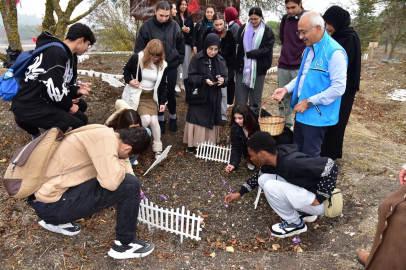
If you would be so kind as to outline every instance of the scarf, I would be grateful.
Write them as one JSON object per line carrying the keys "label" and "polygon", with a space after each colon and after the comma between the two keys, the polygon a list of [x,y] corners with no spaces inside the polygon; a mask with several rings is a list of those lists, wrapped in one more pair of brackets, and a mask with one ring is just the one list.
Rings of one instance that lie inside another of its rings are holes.
{"label": "scarf", "polygon": [[[247,52],[258,49],[262,41],[265,29],[265,24],[262,20],[259,26],[256,31],[250,22],[247,23],[243,40],[244,51]],[[254,88],[257,72],[257,60],[248,58],[245,55],[244,59],[243,82],[246,86],[250,88]]]}
{"label": "scarf", "polygon": [[214,33],[209,33],[204,40],[203,48],[203,52],[206,63],[209,63],[209,67],[213,78],[212,82],[217,82],[218,80],[217,75],[220,75],[221,69],[219,65],[219,61],[216,61],[217,53],[214,57],[210,57],[207,53],[207,48],[208,48],[213,45],[217,45],[220,48],[221,43],[218,35]]}
{"label": "scarf", "polygon": [[351,18],[349,12],[345,10],[338,6],[332,6],[327,10],[323,16],[323,19],[334,27],[335,32],[330,36],[335,40],[347,51],[348,59],[356,59],[348,68],[347,75],[347,89],[354,90],[358,91],[360,82],[361,60],[361,43],[359,37],[357,33],[353,28],[348,26],[351,24]]}
{"label": "scarf", "polygon": [[238,11],[233,7],[227,7],[225,10],[225,15],[226,23],[229,24],[233,21],[237,23],[240,27],[242,24],[238,18]]}

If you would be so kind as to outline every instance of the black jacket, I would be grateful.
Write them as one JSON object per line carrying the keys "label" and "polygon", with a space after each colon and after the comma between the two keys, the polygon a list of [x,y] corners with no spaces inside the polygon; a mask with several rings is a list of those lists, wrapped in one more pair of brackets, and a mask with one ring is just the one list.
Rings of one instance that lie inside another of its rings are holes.
{"label": "black jacket", "polygon": [[[123,71],[124,79],[125,83],[129,84],[130,81],[136,78],[137,67],[138,59],[138,53],[134,53],[124,66]],[[167,101],[167,80],[165,79],[167,74],[167,70],[168,68],[167,67],[164,71],[160,84],[158,87],[158,100],[160,105],[164,105]],[[138,73],[138,81],[141,82],[142,80],[142,71],[140,66]]]}
{"label": "black jacket", "polygon": [[[241,156],[248,157],[247,144],[248,138],[246,137],[242,127],[237,125],[233,125],[231,129],[231,146],[232,144],[230,162],[229,164],[235,166],[234,170],[237,170],[241,161]],[[286,144],[293,144],[293,132],[289,128],[285,127],[281,135],[272,137],[275,139],[277,145]]]}
{"label": "black jacket", "polygon": [[[236,46],[235,41],[233,35],[233,33],[229,30],[227,30],[226,35],[225,37],[221,39],[221,48],[219,48],[219,54],[225,59],[227,67],[229,68],[234,66],[235,62],[236,54],[235,56]],[[205,41],[204,40],[208,34],[213,33],[217,34],[215,31],[214,27],[207,29],[203,37],[203,42]]]}
{"label": "black jacket", "polygon": [[71,100],[82,96],[77,94],[79,87],[75,85],[77,77],[77,56],[71,52],[70,48],[62,41],[45,31],[39,35],[36,44],[36,48],[52,42],[59,43],[64,46],[66,53],[59,47],[55,46],[50,47],[43,51],[40,56],[36,57],[32,63],[27,69],[25,77],[21,79],[21,88],[13,99],[10,111],[16,108],[34,109],[39,107],[46,103],[49,103],[65,111],[69,111],[73,104]]}
{"label": "black jacket", "polygon": [[205,33],[207,30],[207,21],[205,17],[204,18],[198,21],[195,26],[194,29],[192,36],[192,41],[191,43],[192,47],[197,47],[197,52],[200,52],[203,48],[203,37]]}
{"label": "black jacket", "polygon": [[277,158],[277,166],[275,167],[268,165],[263,166],[241,186],[239,193],[243,195],[258,186],[258,179],[263,173],[272,174],[276,174],[282,177],[291,184],[301,187],[315,194],[317,201],[321,204],[332,195],[331,194],[335,187],[338,173],[338,164],[331,159],[326,157],[316,158],[312,158],[305,154],[298,152],[296,145],[290,144],[292,145],[280,145],[277,147],[278,151]]}
{"label": "black jacket", "polygon": [[257,76],[265,75],[267,71],[271,66],[273,58],[273,46],[275,41],[275,37],[273,31],[269,26],[265,25],[265,29],[263,37],[260,45],[258,49],[250,51],[245,53],[244,47],[243,42],[246,24],[243,24],[240,28],[238,33],[237,52],[235,70],[242,73],[244,66],[244,58],[245,54],[248,58],[257,59]]}
{"label": "black jacket", "polygon": [[[194,30],[194,24],[193,19],[191,14],[188,18],[187,17],[183,23],[183,21],[180,15],[177,15],[177,17],[179,21],[179,23],[178,23],[184,36],[184,43],[187,45],[191,45],[192,43],[192,37]],[[185,26],[190,28],[189,34],[182,31],[182,27]]]}
{"label": "black jacket", "polygon": [[214,58],[213,56],[213,61],[217,61],[216,65],[220,68],[219,75],[224,78],[224,84],[219,87],[218,85],[210,86],[206,84],[206,79],[210,79],[211,81],[215,81],[211,72],[207,61],[206,61],[202,51],[193,56],[190,62],[188,72],[188,84],[202,85],[208,89],[209,96],[206,103],[199,105],[189,105],[186,120],[189,123],[205,127],[213,130],[213,126],[222,124],[221,111],[221,98],[222,100],[221,88],[227,86],[227,80],[228,72],[225,61],[218,53]]}
{"label": "black jacket", "polygon": [[140,29],[136,40],[136,44],[134,50],[135,53],[142,51],[146,46],[149,41],[153,39],[157,39],[161,40],[164,46],[165,56],[165,60],[168,64],[168,68],[174,68],[178,66],[183,63],[185,53],[184,38],[181,30],[179,26],[175,21],[171,23],[168,21],[165,23],[161,23],[157,20],[155,14],[154,17],[144,22]]}
{"label": "black jacket", "polygon": [[228,31],[229,29],[233,34],[236,44],[238,40],[238,32],[240,27],[239,24],[233,21],[231,22],[230,23],[228,27]]}

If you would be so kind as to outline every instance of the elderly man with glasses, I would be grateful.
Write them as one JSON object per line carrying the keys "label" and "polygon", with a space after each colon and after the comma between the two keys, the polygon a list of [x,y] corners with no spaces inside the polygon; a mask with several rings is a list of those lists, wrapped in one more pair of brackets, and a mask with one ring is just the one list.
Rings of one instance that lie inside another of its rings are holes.
{"label": "elderly man with glasses", "polygon": [[299,21],[297,34],[307,47],[303,56],[299,72],[297,77],[284,87],[276,89],[273,96],[275,100],[281,101],[285,94],[289,93],[293,93],[292,97],[291,108],[296,114],[294,130],[294,142],[300,151],[314,158],[320,157],[321,145],[324,139],[324,134],[329,126],[335,125],[338,121],[341,98],[345,91],[346,85],[348,59],[345,50],[333,39],[325,32],[324,22],[321,16],[315,12],[308,12],[303,15]]}

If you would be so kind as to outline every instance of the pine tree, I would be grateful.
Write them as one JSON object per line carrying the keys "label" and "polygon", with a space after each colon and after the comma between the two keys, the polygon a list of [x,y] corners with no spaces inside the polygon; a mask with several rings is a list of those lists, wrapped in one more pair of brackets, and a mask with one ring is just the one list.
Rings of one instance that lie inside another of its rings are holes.
{"label": "pine tree", "polygon": [[368,49],[369,42],[374,42],[378,41],[379,37],[379,26],[377,16],[375,15],[376,9],[375,5],[377,1],[375,0],[357,0],[358,9],[356,12],[356,17],[354,20],[354,27],[358,34],[360,38],[361,42],[361,48],[363,52]]}

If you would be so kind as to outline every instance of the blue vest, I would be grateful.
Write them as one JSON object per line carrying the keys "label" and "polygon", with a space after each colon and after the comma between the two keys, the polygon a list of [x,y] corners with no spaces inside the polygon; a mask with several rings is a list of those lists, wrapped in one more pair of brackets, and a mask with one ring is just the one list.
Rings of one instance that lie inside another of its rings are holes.
{"label": "blue vest", "polygon": [[[298,102],[313,96],[327,89],[331,84],[328,68],[331,57],[336,50],[341,50],[346,54],[345,49],[333,39],[325,31],[321,41],[313,45],[315,55],[311,63],[303,83],[303,85],[300,97],[298,97],[298,87],[306,59],[310,49],[308,46],[305,51],[292,97],[291,106],[292,110]],[[331,126],[337,124],[338,120],[341,101],[341,96],[332,103],[326,106],[321,104],[317,105],[321,113],[321,116],[314,106],[308,109],[303,113],[296,113],[296,121],[311,126]],[[347,59],[347,67],[348,65],[348,57]]]}

